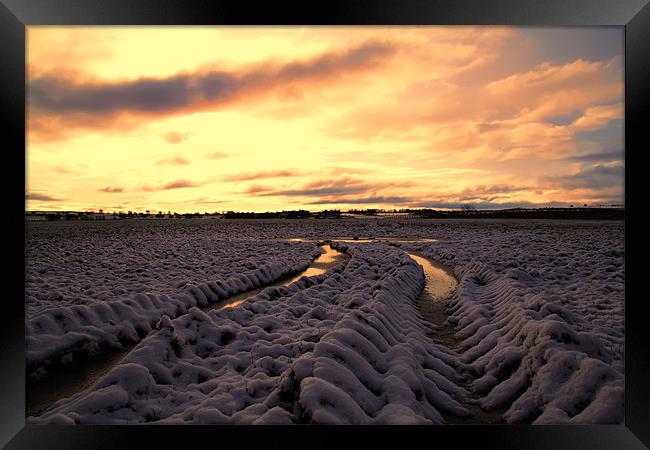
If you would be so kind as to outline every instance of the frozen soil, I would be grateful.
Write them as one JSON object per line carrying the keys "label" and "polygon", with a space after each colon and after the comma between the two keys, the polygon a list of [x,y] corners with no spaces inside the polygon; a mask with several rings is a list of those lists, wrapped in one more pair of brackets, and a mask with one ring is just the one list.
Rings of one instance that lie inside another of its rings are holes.
{"label": "frozen soil", "polygon": [[[286,241],[290,238],[325,239],[329,236],[382,237],[382,242],[335,242],[331,245],[352,256],[348,263],[318,275],[304,278],[288,286],[268,288],[235,307],[206,313],[190,303],[169,315],[160,308],[152,326],[158,328],[97,382],[76,395],[60,400],[41,415],[27,420],[39,423],[429,423],[497,422],[520,423],[619,423],[623,422],[624,326],[624,235],[622,222],[574,222],[514,220],[364,221],[196,221],[148,223],[91,224],[99,246],[105,234],[130,235],[137,229],[157,232],[168,247],[177,228],[181,242],[217,242],[225,248],[249,245],[259,264],[270,264],[295,251],[308,263],[319,253],[314,242]],[[404,251],[419,254],[453,269],[458,288],[440,307],[426,308],[424,269]],[[58,233],[65,248],[67,234],[84,234],[74,222],[53,231],[50,223],[37,230],[45,236]],[[196,284],[212,282],[198,263]],[[49,338],[78,333],[76,323],[68,322],[68,331]],[[151,295],[162,297],[155,289],[160,285],[150,282]],[[133,302],[142,293],[126,293]],[[89,305],[117,302],[97,299]],[[437,241],[407,242],[419,237]],[[209,252],[209,247],[201,247],[193,253]],[[52,313],[49,308],[34,318]],[[79,277],[78,268],[68,270]]]}

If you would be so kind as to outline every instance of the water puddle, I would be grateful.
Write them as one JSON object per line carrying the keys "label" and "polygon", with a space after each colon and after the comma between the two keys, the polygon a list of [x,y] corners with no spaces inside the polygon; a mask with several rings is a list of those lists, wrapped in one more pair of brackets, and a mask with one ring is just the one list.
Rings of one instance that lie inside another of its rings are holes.
{"label": "water puddle", "polygon": [[345,254],[333,249],[329,244],[326,244],[321,247],[325,252],[316,258],[310,266],[302,273],[294,277],[288,282],[283,285],[289,285],[305,276],[312,276],[319,275],[326,272],[337,265],[341,261]]}
{"label": "water puddle", "polygon": [[[418,306],[423,318],[429,322],[431,329],[427,334],[435,343],[441,344],[449,349],[453,349],[460,342],[454,335],[455,331],[452,326],[446,323],[447,316],[445,302],[458,287],[458,283],[451,270],[440,265],[433,263],[426,258],[414,253],[406,252],[410,257],[423,267],[425,276],[426,284],[418,300]],[[490,411],[485,411],[477,404],[479,399],[474,397],[472,402],[461,402],[471,415],[465,416],[456,416],[450,413],[442,413],[446,424],[495,424],[504,423],[503,414],[507,408],[502,408]],[[467,389],[473,378],[460,384]]]}
{"label": "water puddle", "polygon": [[423,267],[426,281],[424,290],[431,298],[434,302],[440,302],[448,298],[454,292],[458,285],[457,281],[450,270],[438,265],[435,265],[427,259],[421,256],[406,252],[410,257]]}
{"label": "water puddle", "polygon": [[[392,237],[368,237],[348,236],[346,237],[333,237],[329,239],[332,241],[350,243],[360,243],[383,242],[387,243],[390,242],[415,243],[426,242],[440,242],[440,240],[428,238],[414,238]],[[296,237],[287,239],[285,240],[289,242],[322,242],[312,238],[302,238]]]}
{"label": "water puddle", "polygon": [[440,265],[435,264],[426,258],[420,255],[411,252],[407,252],[408,256],[410,257],[423,267],[425,278],[425,286],[417,301],[419,310],[425,320],[429,323],[430,329],[427,334],[435,343],[443,345],[448,348],[451,349],[457,345],[453,328],[446,323],[447,317],[445,300],[449,298],[458,286],[458,282],[450,270]]}
{"label": "water puddle", "polygon": [[227,304],[217,303],[209,306],[203,311],[218,310],[225,308],[232,308],[257,295],[263,290],[272,286],[287,286],[301,279],[302,277],[319,275],[326,272],[334,267],[341,262],[342,258],[344,258],[344,254],[333,249],[329,244],[320,246],[325,252],[318,256],[306,270],[295,276],[281,280],[229,298]]}

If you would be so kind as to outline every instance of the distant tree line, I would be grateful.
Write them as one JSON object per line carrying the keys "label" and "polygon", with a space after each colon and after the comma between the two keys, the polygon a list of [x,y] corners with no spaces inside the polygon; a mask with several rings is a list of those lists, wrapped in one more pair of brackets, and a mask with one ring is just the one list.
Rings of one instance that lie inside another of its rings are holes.
{"label": "distant tree line", "polygon": [[374,216],[402,218],[440,219],[449,218],[516,218],[539,219],[582,219],[595,220],[608,219],[619,220],[624,218],[624,207],[601,208],[597,207],[541,208],[518,208],[494,210],[483,210],[477,209],[471,205],[466,205],[456,210],[414,209],[386,210],[382,209],[352,209],[345,212],[336,209],[313,212],[302,210],[266,212],[244,212],[230,211],[223,213],[176,213],[159,211],[133,212],[134,211],[105,213],[101,210],[97,212],[76,212],[72,211],[64,212],[26,212],[26,218],[31,219],[38,218],[51,221],[60,220],[103,220],[149,218],[163,219],[198,218],[253,219],[335,219],[352,216]]}
{"label": "distant tree line", "polygon": [[575,208],[572,207],[568,208],[519,208],[496,210],[479,210],[471,208],[464,208],[460,210],[443,211],[431,209],[411,210],[403,210],[418,218],[480,218],[505,219],[509,218],[514,219],[573,219],[596,220],[622,220],[624,217],[624,208],[593,208],[585,207]]}
{"label": "distant tree line", "polygon": [[254,212],[239,212],[229,211],[223,216],[227,219],[272,219],[276,218],[297,219],[304,219],[312,217],[312,213],[306,210],[299,210],[295,211],[267,212],[262,212],[258,213]]}

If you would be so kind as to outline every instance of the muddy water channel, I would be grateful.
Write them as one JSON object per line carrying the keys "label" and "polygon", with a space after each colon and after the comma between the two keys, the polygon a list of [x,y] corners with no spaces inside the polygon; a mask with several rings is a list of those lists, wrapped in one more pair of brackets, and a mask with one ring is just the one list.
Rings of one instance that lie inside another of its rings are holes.
{"label": "muddy water channel", "polygon": [[[432,262],[418,254],[407,252],[410,257],[423,267],[425,276],[426,284],[418,300],[418,306],[422,315],[429,323],[431,330],[428,334],[434,342],[443,345],[451,351],[461,342],[454,335],[455,331],[452,326],[447,323],[446,301],[454,292],[459,285],[451,270],[441,265]],[[504,423],[503,414],[507,408],[502,408],[490,411],[483,410],[480,406],[480,398],[475,396],[465,402],[461,402],[470,414],[466,416],[461,417],[450,414],[442,414],[446,424],[493,424]],[[474,377],[466,376],[459,384],[466,389],[474,381]]]}
{"label": "muddy water channel", "polygon": [[439,265],[435,265],[427,259],[412,253],[406,253],[414,260],[423,267],[426,281],[425,290],[427,294],[431,297],[432,302],[441,303],[453,293],[457,287],[458,283],[451,270]]}
{"label": "muddy water channel", "polygon": [[[69,397],[91,386],[111,369],[119,364],[137,345],[137,343],[128,346],[120,350],[116,350],[101,356],[93,357],[82,362],[62,366],[58,372],[47,379],[37,382],[28,381],[26,388],[26,416],[34,416],[39,415],[60,399]],[[224,308],[232,308],[245,301],[252,298],[268,287],[286,286],[306,276],[312,276],[324,273],[346,260],[349,256],[332,249],[330,245],[326,244],[320,247],[325,251],[313,261],[308,268],[296,275],[283,278],[272,283],[260,287],[228,298],[202,308],[203,311],[218,310]],[[157,331],[152,330],[140,343]]]}
{"label": "muddy water channel", "polygon": [[446,301],[454,292],[459,285],[451,270],[443,266],[432,262],[423,256],[410,252],[406,252],[413,260],[423,267],[425,278],[425,286],[418,300],[418,306],[422,315],[429,323],[432,330],[430,336],[434,342],[441,344],[449,348],[453,347],[458,343],[452,327],[446,323],[447,316],[446,311]]}
{"label": "muddy water channel", "polygon": [[[350,236],[346,237],[335,237],[329,238],[329,241],[333,241],[351,243],[359,243],[382,242],[388,243],[393,242],[413,243],[420,242],[439,242],[439,240],[427,238],[414,238],[392,237],[367,237]],[[315,242],[318,240],[311,238],[296,238],[298,237],[286,239],[290,242]]]}
{"label": "muddy water channel", "polygon": [[285,278],[274,283],[260,287],[232,297],[228,299],[226,305],[222,302],[216,303],[204,308],[204,311],[215,310],[234,307],[255,296],[265,289],[271,286],[275,287],[282,286],[287,286],[297,281],[306,276],[313,276],[322,274],[333,268],[345,259],[348,256],[335,250],[328,244],[321,246],[324,251],[321,255],[316,258],[308,268],[297,275],[292,277]]}

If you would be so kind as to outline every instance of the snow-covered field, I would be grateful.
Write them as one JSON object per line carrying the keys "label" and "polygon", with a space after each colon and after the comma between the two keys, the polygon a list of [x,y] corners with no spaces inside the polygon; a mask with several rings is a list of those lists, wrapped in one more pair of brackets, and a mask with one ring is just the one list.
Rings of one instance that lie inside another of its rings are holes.
{"label": "snow-covered field", "polygon": [[129,222],[86,223],[80,222],[28,224],[26,241],[26,297],[27,361],[30,377],[44,377],[49,367],[99,353],[107,348],[120,348],[124,343],[136,342],[150,331],[163,314],[174,317],[187,312],[190,307],[203,305],[240,293],[303,270],[321,253],[313,244],[296,242],[260,241],[244,228],[240,230],[215,230],[203,223],[191,221],[166,222],[160,221],[133,221]]}
{"label": "snow-covered field", "polygon": [[[180,221],[128,221],[116,223],[57,223],[29,224],[27,232],[27,358],[35,377],[73,359],[139,340],[139,345],[91,387],[58,402],[29,422],[90,423],[445,423],[458,416],[472,422],[477,407],[494,411],[510,423],[623,422],[624,330],[624,228],[622,222],[469,220],[407,221],[381,220],[227,221],[186,220]],[[205,312],[197,308],[305,269],[321,251],[316,243],[288,238],[335,239],[333,247],[352,257],[323,274],[304,278],[288,286],[269,287],[236,307]],[[454,270],[459,287],[446,302],[447,322],[430,324],[419,310],[418,299],[425,283],[423,268],[404,252],[415,252]],[[446,327],[454,340],[450,346],[434,342],[430,331]],[[381,238],[378,242],[335,242],[342,237]],[[409,243],[398,238],[429,240]]]}
{"label": "snow-covered field", "polygon": [[460,358],[479,377],[469,386],[472,392],[482,395],[481,404],[484,408],[508,407],[503,417],[509,422],[557,423],[562,422],[622,422],[624,401],[624,232],[622,223],[547,223],[532,227],[523,222],[505,227],[498,223],[465,229],[467,236],[455,235],[435,245],[401,244],[402,248],[418,249],[430,258],[454,267],[460,286],[448,303],[449,323],[455,326]]}

